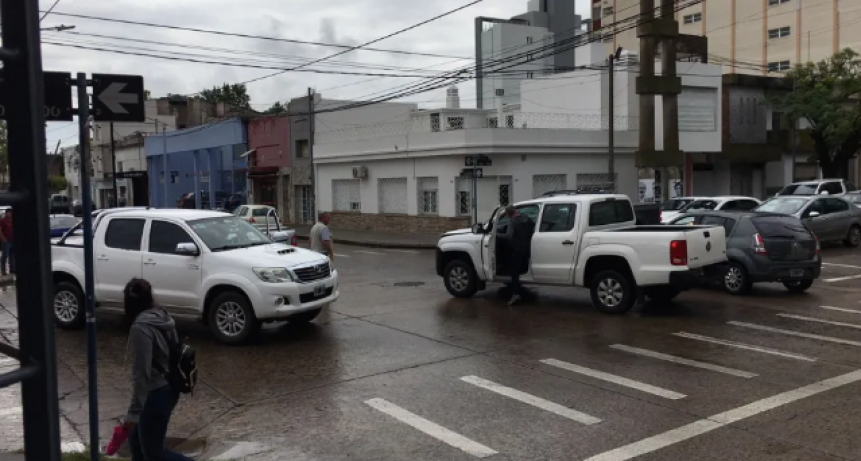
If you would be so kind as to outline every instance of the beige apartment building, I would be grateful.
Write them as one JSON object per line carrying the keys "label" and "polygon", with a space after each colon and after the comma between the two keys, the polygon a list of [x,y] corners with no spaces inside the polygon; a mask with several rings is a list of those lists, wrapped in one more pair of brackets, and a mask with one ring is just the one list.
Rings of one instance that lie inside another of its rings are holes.
{"label": "beige apartment building", "polygon": [[[861,0],[705,0],[701,3],[681,10],[675,14],[682,34],[708,36],[709,61],[725,63],[724,72],[763,75],[790,69],[794,64],[825,59],[839,50],[847,47],[861,51]],[[639,14],[640,0],[593,0],[592,18],[597,18],[593,30]],[[608,55],[619,46],[636,52],[640,50],[635,30],[628,30],[606,39]]]}

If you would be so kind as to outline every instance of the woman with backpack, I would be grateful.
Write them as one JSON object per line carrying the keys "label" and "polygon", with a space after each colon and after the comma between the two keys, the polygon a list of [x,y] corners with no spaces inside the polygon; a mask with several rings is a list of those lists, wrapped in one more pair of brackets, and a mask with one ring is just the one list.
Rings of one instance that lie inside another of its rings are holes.
{"label": "woman with backpack", "polygon": [[130,324],[128,347],[132,358],[132,378],[133,392],[130,406],[123,427],[128,435],[133,461],[193,461],[188,457],[164,447],[170,418],[181,394],[169,381],[169,372],[175,364],[171,356],[176,354],[177,347],[180,343],[173,320],[165,310],[155,305],[150,283],[145,280],[135,278],[128,283],[124,291],[124,304],[126,319]]}

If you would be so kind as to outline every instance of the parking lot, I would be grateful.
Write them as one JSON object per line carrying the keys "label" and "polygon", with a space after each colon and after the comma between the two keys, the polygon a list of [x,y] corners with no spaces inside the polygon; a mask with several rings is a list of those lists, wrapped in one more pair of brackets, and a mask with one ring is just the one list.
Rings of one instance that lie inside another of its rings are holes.
{"label": "parking lot", "polygon": [[[433,251],[372,249],[339,245],[335,262],[343,282],[342,298],[312,326],[271,325],[258,343],[243,348],[218,345],[201,326],[182,325],[198,349],[203,383],[193,397],[182,400],[170,434],[215,460],[251,453],[254,460],[408,459],[593,460],[659,459],[810,460],[861,459],[861,254],[838,247],[823,249],[823,276],[806,295],[791,295],[780,284],[757,286],[751,296],[733,297],[709,287],[683,294],[670,306],[641,306],[629,315],[614,317],[594,312],[585,290],[537,288],[537,299],[509,308],[505,294],[495,287],[467,300],[450,298],[433,270]],[[100,318],[99,346],[102,431],[105,436],[126,410],[128,370],[123,368],[125,337],[114,318]],[[58,332],[62,408],[72,438],[86,434],[85,338],[83,332]],[[15,310],[8,292],[0,301],[11,313]]]}

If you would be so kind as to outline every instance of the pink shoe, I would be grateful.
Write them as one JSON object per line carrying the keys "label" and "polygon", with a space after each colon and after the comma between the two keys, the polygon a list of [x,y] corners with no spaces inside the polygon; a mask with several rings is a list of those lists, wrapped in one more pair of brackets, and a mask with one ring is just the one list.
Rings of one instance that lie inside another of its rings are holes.
{"label": "pink shoe", "polygon": [[114,428],[112,437],[105,449],[105,455],[112,455],[116,454],[124,442],[128,439],[129,435],[128,431],[124,429],[123,425],[119,425]]}

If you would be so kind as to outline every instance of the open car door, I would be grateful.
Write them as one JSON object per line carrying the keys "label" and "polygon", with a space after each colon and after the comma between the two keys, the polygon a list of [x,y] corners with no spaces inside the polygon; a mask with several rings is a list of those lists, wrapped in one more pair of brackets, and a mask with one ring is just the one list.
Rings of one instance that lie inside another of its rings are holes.
{"label": "open car door", "polygon": [[485,234],[482,240],[481,248],[482,258],[482,268],[485,275],[484,280],[491,281],[495,279],[496,263],[496,234],[498,226],[497,224],[504,208],[501,206],[496,208],[485,226]]}

